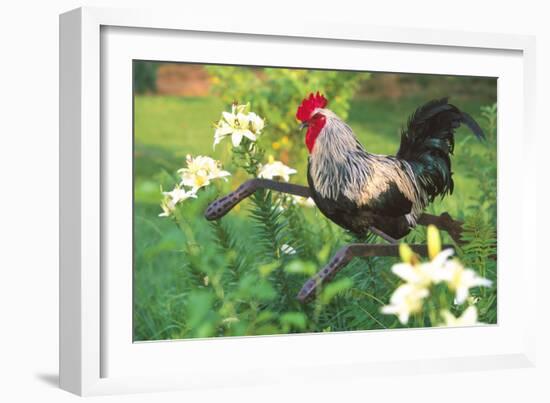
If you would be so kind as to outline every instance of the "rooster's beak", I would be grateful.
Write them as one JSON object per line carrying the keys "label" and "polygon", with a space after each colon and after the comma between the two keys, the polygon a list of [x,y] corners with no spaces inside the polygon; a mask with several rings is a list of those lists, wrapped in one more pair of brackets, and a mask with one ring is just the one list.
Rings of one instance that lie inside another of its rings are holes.
{"label": "rooster's beak", "polygon": [[299,129],[301,130],[307,127],[308,127],[308,123],[306,122],[304,122],[299,125]]}

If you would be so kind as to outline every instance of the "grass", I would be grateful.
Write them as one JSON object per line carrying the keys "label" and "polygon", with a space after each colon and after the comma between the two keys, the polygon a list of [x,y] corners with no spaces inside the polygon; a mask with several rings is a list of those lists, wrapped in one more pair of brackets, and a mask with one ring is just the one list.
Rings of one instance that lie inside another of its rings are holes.
{"label": "grass", "polygon": [[[255,206],[248,200],[221,221],[230,232],[228,238],[237,239],[238,245],[224,249],[219,247],[220,241],[212,227],[202,216],[205,206],[218,195],[236,187],[245,177],[241,174],[233,175],[227,183],[217,183],[196,200],[185,204],[184,215],[189,218],[178,227],[172,220],[159,217],[160,185],[167,189],[175,183],[174,172],[183,166],[186,154],[211,156],[224,162],[226,168],[233,172],[228,146],[212,150],[213,124],[226,107],[214,98],[188,98],[153,96],[136,96],[135,100],[134,277],[134,339],[139,340],[155,340],[221,334],[210,325],[239,312],[247,312],[247,319],[225,329],[224,334],[250,334],[249,328],[254,324],[254,335],[291,331],[316,331],[388,328],[399,326],[395,318],[379,314],[380,300],[388,301],[388,290],[395,288],[396,281],[388,271],[374,271],[377,264],[387,265],[393,260],[376,258],[353,264],[335,279],[350,278],[354,285],[348,299],[336,298],[327,309],[298,307],[288,301],[282,302],[270,292],[270,282],[253,284],[258,294],[264,286],[264,296],[244,297],[246,269],[230,278],[230,268],[215,270],[219,268],[238,266],[238,250],[254,250],[256,232],[247,211]],[[353,101],[348,121],[368,151],[393,155],[399,146],[399,129],[413,110],[425,100],[413,96],[398,101],[360,99]],[[460,144],[472,136],[462,127],[457,133],[456,156],[453,161],[455,186],[455,193],[429,207],[436,214],[447,210],[453,217],[462,218],[467,214],[466,205],[482,197],[484,190],[477,179],[468,175],[472,155],[483,155],[485,145],[472,142],[470,159],[462,158]],[[322,254],[312,266],[316,271],[332,250],[323,250],[323,245],[334,239],[333,246],[344,240],[343,231],[325,220],[314,208],[305,212],[306,227],[305,234]],[[453,102],[479,120],[479,109],[489,101],[462,97]],[[299,172],[291,180],[296,183],[305,183],[306,154],[304,145],[303,157],[293,165]],[[214,288],[219,274],[224,296],[201,293],[197,291]],[[287,276],[293,291],[305,278]],[[274,317],[262,320],[256,312],[273,313]],[[254,298],[261,302],[254,306]],[[231,291],[231,304],[227,302]]]}

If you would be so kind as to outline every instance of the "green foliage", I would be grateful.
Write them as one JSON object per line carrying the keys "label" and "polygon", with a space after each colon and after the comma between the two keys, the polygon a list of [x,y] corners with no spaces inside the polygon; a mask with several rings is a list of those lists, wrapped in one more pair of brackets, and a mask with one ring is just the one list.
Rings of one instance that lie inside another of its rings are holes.
{"label": "green foliage", "polygon": [[[473,178],[477,178],[480,188],[485,191],[479,193],[477,197],[472,197],[467,207],[462,237],[465,243],[462,248],[461,257],[466,265],[476,268],[480,275],[491,280],[495,285],[497,278],[497,264],[496,260],[497,242],[496,220],[497,216],[497,149],[496,145],[497,137],[497,109],[496,104],[481,107],[482,122],[487,138],[487,142],[481,153],[477,155],[469,144],[464,146],[464,156],[473,162],[468,173]],[[474,293],[474,298],[478,299],[478,309],[481,321],[488,323],[496,323],[497,317],[497,287],[493,287],[488,290],[484,288]]]}
{"label": "green foliage", "polygon": [[280,316],[280,322],[284,333],[289,333],[293,329],[299,331],[303,331],[306,329],[307,321],[307,317],[301,312],[286,312]]}
{"label": "green foliage", "polygon": [[463,229],[462,240],[466,242],[462,249],[465,256],[465,260],[469,266],[476,267],[485,278],[488,259],[496,257],[496,231],[494,225],[486,220],[482,212],[479,211],[467,217],[463,225]]}
{"label": "green foliage", "polygon": [[484,190],[473,197],[467,202],[466,212],[471,212],[476,215],[479,211],[485,212],[485,218],[496,225],[497,202],[497,160],[496,127],[497,115],[496,104],[480,108],[482,120],[480,122],[485,132],[487,139],[482,145],[481,150],[476,139],[472,136],[462,138],[457,146],[460,151],[461,159],[467,167],[465,171],[466,176],[479,182],[480,189]]}
{"label": "green foliage", "polygon": [[330,283],[322,290],[321,295],[321,303],[325,305],[329,304],[336,296],[341,294],[345,291],[349,289],[353,286],[353,281],[349,278],[345,277],[337,281]]}
{"label": "green foliage", "polygon": [[[496,284],[497,276],[497,265],[496,258],[497,248],[496,229],[493,223],[488,220],[480,210],[467,218],[464,224],[462,239],[466,242],[461,251],[461,256],[465,264],[469,267],[475,267],[481,276],[487,278]],[[479,310],[481,321],[489,323],[495,323],[497,311],[496,307],[497,301],[497,288],[493,287],[488,290],[484,288],[473,292],[473,297],[479,300]]]}
{"label": "green foliage", "polygon": [[495,102],[494,104],[481,107],[481,114],[484,119],[487,131],[486,135],[487,134],[489,141],[494,142],[496,141],[497,117],[497,105]]}
{"label": "green foliage", "polygon": [[300,148],[292,145],[302,144],[302,135],[298,129],[298,123],[295,117],[297,107],[309,93],[319,91],[328,97],[330,108],[342,118],[347,119],[351,99],[361,82],[370,78],[370,73],[270,68],[261,69],[223,66],[208,66],[207,70],[212,75],[213,91],[218,96],[228,105],[236,102],[242,104],[250,102],[254,111],[266,120],[267,130],[261,142],[272,144],[287,135],[290,139],[287,148],[290,158],[284,162],[295,162],[298,158]]}
{"label": "green foliage", "polygon": [[464,157],[472,161],[468,172],[469,176],[478,180],[480,186],[484,191],[471,198],[467,206],[464,227],[463,240],[467,242],[463,249],[470,264],[480,268],[484,273],[485,261],[496,254],[497,178],[497,165],[496,130],[497,110],[495,104],[481,108],[483,124],[487,137],[487,141],[483,150],[478,154],[474,152],[470,143],[463,142],[462,149]]}

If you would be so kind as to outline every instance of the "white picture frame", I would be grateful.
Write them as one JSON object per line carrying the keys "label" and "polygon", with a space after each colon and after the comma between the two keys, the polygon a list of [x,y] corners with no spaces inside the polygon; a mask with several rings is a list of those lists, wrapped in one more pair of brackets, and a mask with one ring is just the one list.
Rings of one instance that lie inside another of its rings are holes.
{"label": "white picture frame", "polygon": [[[60,16],[60,386],[79,395],[126,393],[234,385],[245,385],[313,379],[342,379],[379,373],[394,374],[533,366],[534,360],[534,321],[528,314],[534,311],[536,262],[534,254],[528,254],[528,233],[535,233],[535,175],[521,178],[506,166],[514,154],[525,164],[531,164],[534,150],[533,120],[535,80],[534,39],[528,36],[439,31],[306,22],[299,25],[252,21],[244,26],[235,21],[198,18],[147,10],[117,10],[83,7]],[[512,114],[499,113],[499,325],[464,329],[421,329],[385,332],[374,331],[319,335],[303,335],[144,343],[133,343],[127,326],[131,321],[131,293],[127,272],[107,270],[113,258],[126,267],[128,260],[128,221],[120,201],[131,199],[131,182],[127,181],[132,150],[128,147],[128,112],[131,107],[131,91],[128,95],[128,60],[141,57],[156,60],[214,62],[273,65],[273,53],[284,48],[286,55],[281,55],[281,65],[292,58],[292,67],[360,68],[358,57],[350,57],[351,52],[380,52],[381,57],[367,63],[369,70],[482,75],[499,74],[499,112],[504,111],[520,98],[524,107]],[[315,45],[341,53],[342,57],[323,66],[323,61],[301,62],[296,51]],[[249,54],[224,52],[220,42],[239,46],[238,41],[257,50]],[[507,304],[512,284],[521,284],[524,297],[521,303]],[[414,52],[426,56],[406,65],[400,64],[399,52]],[[512,230],[523,241],[515,243],[513,253],[506,248]],[[471,57],[472,62],[449,68],[449,62],[458,57]],[[522,183],[529,192],[514,192],[506,182]],[[458,340],[466,341],[450,352],[446,346]],[[418,352],[404,348],[403,340],[418,346]],[[515,207],[514,217],[505,213]],[[259,49],[272,48],[270,55]],[[208,54],[209,45],[218,52]],[[120,164],[112,160],[115,151]],[[117,239],[117,246],[107,240]],[[440,59],[433,52],[444,54]]]}

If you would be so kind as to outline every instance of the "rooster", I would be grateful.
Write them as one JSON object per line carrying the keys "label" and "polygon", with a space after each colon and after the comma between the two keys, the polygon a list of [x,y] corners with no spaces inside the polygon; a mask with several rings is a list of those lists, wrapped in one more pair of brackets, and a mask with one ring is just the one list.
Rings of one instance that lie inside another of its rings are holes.
{"label": "rooster", "polygon": [[483,131],[472,117],[448,102],[447,98],[433,100],[418,108],[409,118],[405,129],[402,129],[400,147],[394,157],[369,153],[358,140],[352,129],[332,111],[327,108],[327,99],[318,92],[304,99],[297,110],[296,117],[306,129],[305,141],[309,154],[307,178],[312,197],[321,212],[332,221],[360,237],[371,231],[392,243],[408,234],[428,204],[438,196],[442,197],[453,192],[453,184],[450,155],[454,152],[454,130],[464,123],[480,141],[485,138]]}

